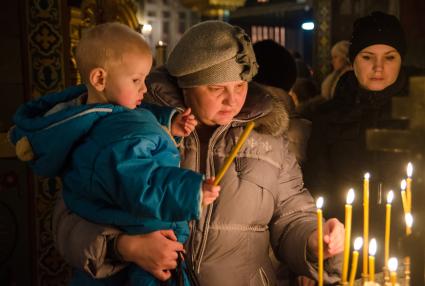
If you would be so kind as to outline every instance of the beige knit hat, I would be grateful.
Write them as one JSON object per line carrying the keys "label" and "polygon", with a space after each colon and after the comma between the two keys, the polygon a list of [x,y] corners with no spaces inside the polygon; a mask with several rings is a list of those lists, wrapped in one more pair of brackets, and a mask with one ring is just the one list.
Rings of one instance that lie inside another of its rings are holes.
{"label": "beige knit hat", "polygon": [[257,72],[258,67],[255,57],[251,42],[247,34],[241,28],[216,20],[202,22],[192,27],[184,34],[171,53],[166,64],[167,69],[171,75],[177,77],[179,86],[185,88],[208,84],[212,84],[242,80],[250,81]]}

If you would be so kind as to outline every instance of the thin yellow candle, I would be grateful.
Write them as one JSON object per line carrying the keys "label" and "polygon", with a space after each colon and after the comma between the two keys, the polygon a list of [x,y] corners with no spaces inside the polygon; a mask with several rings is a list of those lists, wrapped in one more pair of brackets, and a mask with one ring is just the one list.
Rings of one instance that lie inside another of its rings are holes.
{"label": "thin yellow candle", "polygon": [[354,199],[355,195],[354,189],[350,189],[347,194],[346,200],[345,211],[345,230],[344,251],[343,267],[342,274],[342,283],[347,283],[348,273],[349,254],[350,250],[351,233],[352,215],[352,203]]}
{"label": "thin yellow candle", "polygon": [[412,208],[412,194],[411,190],[412,180],[411,178],[413,173],[413,167],[412,163],[409,162],[407,166],[407,170],[406,189],[406,197],[408,209],[408,212],[411,212]]}
{"label": "thin yellow candle", "polygon": [[364,216],[363,235],[364,246],[363,249],[363,270],[362,275],[364,279],[366,279],[368,275],[368,252],[369,220],[369,184],[370,174],[366,172],[364,176],[363,197]]}
{"label": "thin yellow candle", "polygon": [[391,204],[394,197],[394,194],[392,190],[390,190],[387,195],[386,214],[385,233],[384,252],[384,265],[388,264],[389,255],[390,241],[390,232],[391,226],[390,228],[391,222]]}
{"label": "thin yellow candle", "polygon": [[377,243],[375,238],[372,238],[369,245],[369,281],[374,282],[375,282],[375,256],[377,248]]}
{"label": "thin yellow candle", "polygon": [[409,213],[409,209],[407,199],[406,191],[407,183],[405,179],[403,179],[400,184],[401,192],[402,202],[404,213]]}
{"label": "thin yellow candle", "polygon": [[412,231],[411,229],[412,227],[413,222],[413,218],[411,214],[412,213],[409,213],[405,214],[406,231],[406,235],[410,235]]}
{"label": "thin yellow candle", "polygon": [[398,262],[396,258],[394,257],[393,257],[389,259],[388,264],[388,268],[390,272],[390,281],[392,286],[395,286],[397,283],[397,272]]}
{"label": "thin yellow candle", "polygon": [[354,250],[352,256],[352,263],[349,281],[349,286],[353,286],[357,270],[358,259],[359,255],[359,251],[362,246],[363,242],[363,240],[361,237],[357,237],[354,242]]}
{"label": "thin yellow candle", "polygon": [[323,263],[324,263],[323,242],[323,218],[322,209],[321,209],[323,205],[323,197],[319,197],[316,202],[317,211],[317,215],[318,231],[317,229],[318,238],[317,236],[318,242],[318,284],[319,286],[323,286],[323,271],[324,267]]}
{"label": "thin yellow candle", "polygon": [[[404,256],[404,277],[406,284],[406,285],[410,285],[410,256],[406,256],[405,258]],[[413,223],[413,218],[411,214],[412,213],[409,213],[405,214],[406,231],[406,235],[408,236],[411,235],[412,230],[411,230]]]}
{"label": "thin yellow candle", "polygon": [[222,178],[236,156],[243,144],[245,142],[255,125],[252,121],[247,124],[247,125],[237,143],[233,148],[229,156],[226,160],[223,166],[219,171],[215,178],[214,183],[214,185],[218,185],[220,182]]}

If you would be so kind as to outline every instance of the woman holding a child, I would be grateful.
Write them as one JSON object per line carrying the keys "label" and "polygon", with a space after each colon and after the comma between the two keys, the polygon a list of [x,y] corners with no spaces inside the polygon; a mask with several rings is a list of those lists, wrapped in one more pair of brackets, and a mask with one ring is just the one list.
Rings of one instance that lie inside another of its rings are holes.
{"label": "woman holding a child", "polygon": [[[300,168],[294,155],[288,151],[288,141],[285,134],[289,118],[276,101],[257,85],[248,83],[257,72],[257,65],[249,38],[241,29],[219,21],[207,21],[194,26],[186,32],[171,54],[165,67],[153,71],[147,80],[148,90],[145,101],[184,110],[189,106],[199,123],[193,133],[184,139],[180,147],[182,167],[203,173],[208,177],[215,176],[238,139],[247,123],[254,120],[256,126],[221,182],[221,194],[215,202],[202,210],[201,219],[191,224],[191,236],[185,248],[186,261],[201,286],[234,285],[276,285],[278,280],[289,280],[289,275],[277,278],[268,254],[270,246],[278,259],[286,264],[292,273],[317,278],[317,254],[316,212],[314,200],[304,187]],[[60,201],[57,208],[54,225],[59,249],[69,263],[84,269],[96,278],[108,277],[126,265],[123,261],[134,262],[159,279],[166,280],[171,274],[169,270],[176,267],[177,251],[183,248],[168,230],[158,231],[144,235],[127,235],[106,226],[95,225],[67,212]],[[325,259],[325,283],[336,283],[339,279],[340,266],[338,255],[342,250],[344,236],[343,226],[335,219],[329,219],[324,226]]]}

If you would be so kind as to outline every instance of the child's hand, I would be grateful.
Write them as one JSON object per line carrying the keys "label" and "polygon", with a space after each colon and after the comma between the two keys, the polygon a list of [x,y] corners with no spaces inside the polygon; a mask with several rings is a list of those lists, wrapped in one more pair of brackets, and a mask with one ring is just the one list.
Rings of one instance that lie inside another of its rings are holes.
{"label": "child's hand", "polygon": [[221,190],[221,186],[215,186],[214,183],[214,177],[213,177],[204,181],[202,187],[203,196],[202,200],[202,204],[204,207],[210,204],[216,200],[219,195],[219,191]]}
{"label": "child's hand", "polygon": [[197,124],[197,120],[195,118],[193,114],[191,114],[191,109],[187,108],[184,112],[180,113],[173,117],[171,125],[171,134],[174,136],[186,137],[187,136],[194,130]]}

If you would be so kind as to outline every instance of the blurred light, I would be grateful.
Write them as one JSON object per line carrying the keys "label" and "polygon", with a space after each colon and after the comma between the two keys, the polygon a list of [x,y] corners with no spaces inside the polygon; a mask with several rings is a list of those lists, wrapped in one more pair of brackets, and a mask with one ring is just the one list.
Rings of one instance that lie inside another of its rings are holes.
{"label": "blurred light", "polygon": [[354,200],[355,196],[354,189],[350,188],[352,189],[349,189],[346,200],[347,205],[348,204],[352,204]]}
{"label": "blurred light", "polygon": [[369,246],[369,254],[370,256],[374,256],[376,254],[377,248],[377,243],[375,238],[371,239]]}
{"label": "blurred light", "polygon": [[398,262],[397,258],[393,257],[388,260],[388,268],[391,272],[395,272],[396,271],[398,266]]}
{"label": "blurred light", "polygon": [[367,180],[371,179],[370,178],[370,173],[365,173],[364,175],[364,179]]}
{"label": "blurred light", "polygon": [[143,24],[142,27],[142,34],[148,36],[151,34],[152,30],[152,25],[148,24]]}
{"label": "blurred light", "polygon": [[400,186],[402,190],[405,190],[407,185],[406,181],[404,178],[401,182]]}
{"label": "blurred light", "polygon": [[412,227],[413,223],[413,215],[412,217],[411,213],[406,213],[405,216],[405,222],[407,227]]}
{"label": "blurred light", "polygon": [[319,209],[321,209],[323,205],[324,201],[323,197],[319,197],[316,202],[316,207]]}
{"label": "blurred light", "polygon": [[304,22],[303,24],[302,22],[301,28],[304,30],[313,30],[315,26],[313,22]]}
{"label": "blurred light", "polygon": [[363,244],[363,240],[362,237],[357,237],[354,242],[354,248],[356,251],[360,250]]}
{"label": "blurred light", "polygon": [[412,176],[413,170],[413,166],[411,162],[409,162],[407,166],[407,176],[410,178]]}
{"label": "blurred light", "polygon": [[394,196],[394,192],[391,190],[390,190],[387,195],[387,204],[391,204],[393,200]]}

